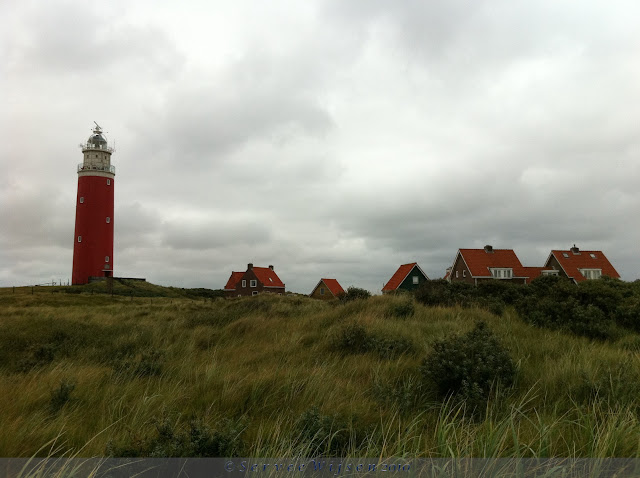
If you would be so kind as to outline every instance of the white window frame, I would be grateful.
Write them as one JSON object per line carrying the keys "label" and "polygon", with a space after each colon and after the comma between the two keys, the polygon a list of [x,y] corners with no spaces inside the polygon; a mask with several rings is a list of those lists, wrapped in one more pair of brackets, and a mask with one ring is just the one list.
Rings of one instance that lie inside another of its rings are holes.
{"label": "white window frame", "polygon": [[415,275],[413,276],[412,277],[412,281],[413,285],[415,285],[419,284],[419,276]]}
{"label": "white window frame", "polygon": [[490,268],[490,270],[492,278],[502,280],[508,279],[512,279],[513,277],[513,269],[511,268]]}
{"label": "white window frame", "polygon": [[246,282],[247,282],[246,280],[242,280],[242,287],[246,287]]}
{"label": "white window frame", "polygon": [[557,270],[546,270],[541,272],[541,275],[546,276],[557,276],[559,275],[559,271]]}
{"label": "white window frame", "polygon": [[254,296],[258,295],[259,292],[257,291],[252,291],[252,296]]}
{"label": "white window frame", "polygon": [[587,268],[583,269],[579,269],[579,271],[585,278],[590,280],[594,279],[598,279],[601,278],[602,274],[602,270],[600,269],[590,268]]}
{"label": "white window frame", "polygon": [[250,280],[250,287],[257,287],[257,280],[253,279],[254,280]]}
{"label": "white window frame", "polygon": [[77,238],[77,242],[80,243],[82,242],[82,237],[80,234]]}
{"label": "white window frame", "polygon": [[463,270],[463,278],[466,278],[466,270]]}
{"label": "white window frame", "polygon": [[81,204],[84,203],[84,197],[80,197],[79,201]]}
{"label": "white window frame", "polygon": [[109,263],[110,259],[110,258],[109,256],[105,256],[105,262],[108,263]]}
{"label": "white window frame", "polygon": [[455,271],[455,277],[458,278],[459,276],[458,275],[458,271]]}
{"label": "white window frame", "polygon": [[110,222],[110,217],[106,217],[106,223],[109,224]]}
{"label": "white window frame", "polygon": [[111,180],[109,179],[107,179],[107,184],[108,186],[111,185]]}

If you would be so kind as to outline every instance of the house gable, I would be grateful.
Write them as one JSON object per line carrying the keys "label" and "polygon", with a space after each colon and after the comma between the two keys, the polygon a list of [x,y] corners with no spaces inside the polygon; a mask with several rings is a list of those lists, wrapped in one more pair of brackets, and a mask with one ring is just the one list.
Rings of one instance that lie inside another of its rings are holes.
{"label": "house gable", "polygon": [[336,279],[321,279],[314,289],[310,295],[310,297],[327,300],[338,298],[340,295],[346,293],[342,287]]}
{"label": "house gable", "polygon": [[[401,265],[391,278],[385,285],[381,291],[385,293],[400,289],[403,290],[413,290],[419,287],[423,283],[429,279],[427,275],[422,270],[417,263],[411,263],[407,264]],[[414,279],[415,276],[418,279]]]}
{"label": "house gable", "polygon": [[603,276],[608,276],[614,278],[620,278],[620,276],[612,265],[602,251],[581,251],[575,246],[569,250],[552,250],[545,264],[546,267],[558,268],[562,275],[577,282],[588,280],[588,278],[595,278]]}

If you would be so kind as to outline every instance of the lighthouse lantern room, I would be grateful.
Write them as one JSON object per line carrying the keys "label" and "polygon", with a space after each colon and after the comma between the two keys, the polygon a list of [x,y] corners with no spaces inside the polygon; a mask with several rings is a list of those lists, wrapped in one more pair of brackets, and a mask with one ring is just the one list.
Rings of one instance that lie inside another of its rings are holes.
{"label": "lighthouse lantern room", "polygon": [[83,161],[77,168],[78,177],[72,279],[72,284],[85,284],[94,278],[112,277],[114,262],[113,258],[114,220],[114,189],[115,167],[111,165],[111,156],[114,151],[108,144],[100,127],[96,122],[92,134],[86,142],[80,145],[83,153]]}

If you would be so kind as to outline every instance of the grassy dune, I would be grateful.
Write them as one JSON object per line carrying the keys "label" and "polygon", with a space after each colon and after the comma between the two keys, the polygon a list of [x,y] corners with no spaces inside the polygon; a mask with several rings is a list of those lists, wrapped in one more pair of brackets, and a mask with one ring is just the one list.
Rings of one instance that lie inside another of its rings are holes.
{"label": "grassy dune", "polygon": [[[522,322],[510,308],[500,317],[479,309],[431,308],[413,303],[413,313],[404,317],[410,297],[378,297],[344,304],[326,303],[302,297],[261,296],[230,301],[144,283],[119,285],[114,295],[104,294],[103,283],[82,289],[82,293],[70,293],[66,288],[0,289],[0,456],[31,456],[35,454],[134,455],[232,454],[250,456],[310,455],[320,453],[336,455],[446,457],[454,456],[593,457],[640,457],[640,336],[629,333],[616,342],[595,342],[563,333],[534,328]],[[469,331],[479,319],[485,321],[517,363],[516,385],[489,402],[481,418],[473,417],[456,400],[439,401],[421,378],[419,367],[436,339]],[[369,336],[377,338],[380,347],[357,353],[344,347],[344,333],[354,324],[361,325]]]}

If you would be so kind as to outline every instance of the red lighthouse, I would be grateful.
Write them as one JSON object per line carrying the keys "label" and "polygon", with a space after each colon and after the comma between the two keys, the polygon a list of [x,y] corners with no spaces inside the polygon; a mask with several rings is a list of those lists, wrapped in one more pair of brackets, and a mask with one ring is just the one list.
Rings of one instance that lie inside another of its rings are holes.
{"label": "red lighthouse", "polygon": [[84,158],[82,163],[78,165],[78,178],[72,280],[72,284],[87,284],[92,277],[113,277],[114,201],[114,189],[115,167],[111,165],[111,155],[114,149],[108,145],[100,127],[96,122],[93,133],[85,143],[81,145]]}

